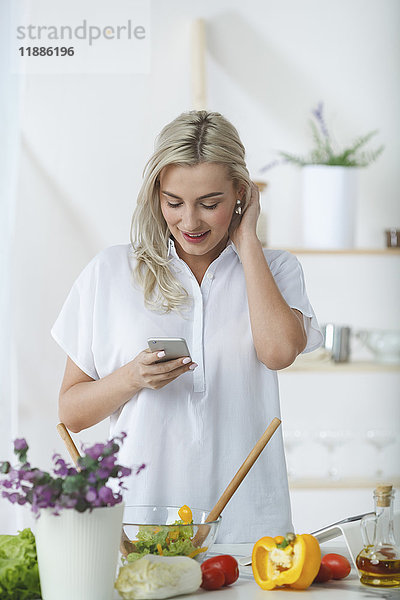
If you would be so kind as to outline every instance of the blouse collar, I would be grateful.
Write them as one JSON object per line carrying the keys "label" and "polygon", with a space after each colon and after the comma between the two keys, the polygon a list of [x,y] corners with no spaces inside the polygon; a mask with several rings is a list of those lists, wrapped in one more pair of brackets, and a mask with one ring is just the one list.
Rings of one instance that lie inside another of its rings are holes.
{"label": "blouse collar", "polygon": [[[240,258],[237,250],[235,245],[234,244],[231,239],[229,239],[227,244],[223,251],[221,253],[217,258],[216,260],[220,257],[233,251],[235,252],[239,259],[240,261]],[[173,257],[179,260],[180,260],[180,258],[177,253],[174,241],[172,237],[170,237],[168,241],[168,256]]]}

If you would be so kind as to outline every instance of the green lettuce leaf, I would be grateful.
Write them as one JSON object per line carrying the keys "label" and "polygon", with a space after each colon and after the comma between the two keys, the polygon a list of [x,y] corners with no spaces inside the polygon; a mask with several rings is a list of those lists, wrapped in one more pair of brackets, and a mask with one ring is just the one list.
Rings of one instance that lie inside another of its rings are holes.
{"label": "green lettuce leaf", "polygon": [[193,527],[179,527],[185,523],[182,521],[175,521],[176,528],[161,526],[140,526],[137,535],[137,540],[134,541],[135,551],[127,555],[128,562],[133,562],[148,554],[159,554],[158,548],[161,547],[163,555],[168,556],[186,556],[192,553],[196,548],[193,544],[191,539],[194,534]]}
{"label": "green lettuce leaf", "polygon": [[41,597],[40,585],[35,540],[33,533],[28,527],[16,535],[0,535],[0,597],[9,600],[33,600]]}
{"label": "green lettuce leaf", "polygon": [[163,549],[163,556],[186,556],[192,553],[196,548],[190,539],[179,539],[175,542],[170,544],[167,548]]}

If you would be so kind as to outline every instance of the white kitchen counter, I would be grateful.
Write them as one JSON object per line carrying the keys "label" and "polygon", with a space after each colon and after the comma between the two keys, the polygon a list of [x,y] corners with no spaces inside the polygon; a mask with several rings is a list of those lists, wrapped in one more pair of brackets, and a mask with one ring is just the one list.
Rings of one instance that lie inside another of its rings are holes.
{"label": "white kitchen counter", "polygon": [[[178,599],[187,600],[207,599],[214,600],[282,600],[289,599],[294,600],[297,595],[303,600],[311,599],[316,600],[346,600],[369,599],[400,600],[400,588],[373,588],[361,584],[356,570],[352,564],[352,571],[346,579],[336,581],[332,580],[323,584],[313,584],[307,590],[301,591],[280,589],[273,591],[262,590],[256,583],[253,577],[251,566],[245,567],[240,566],[240,577],[235,583],[228,587],[213,591],[206,591],[201,589],[197,592],[189,595],[176,596]],[[209,556],[216,554],[230,554],[238,558],[248,556],[252,553],[253,544],[234,544],[230,545],[216,544]],[[320,545],[322,554],[334,552],[344,555],[352,562],[342,537]],[[122,600],[116,592],[115,599]]]}

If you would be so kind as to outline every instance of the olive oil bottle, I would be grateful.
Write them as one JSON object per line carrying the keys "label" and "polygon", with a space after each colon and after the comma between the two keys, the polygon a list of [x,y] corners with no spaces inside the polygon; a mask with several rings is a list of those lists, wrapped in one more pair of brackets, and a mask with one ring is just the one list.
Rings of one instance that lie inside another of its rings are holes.
{"label": "olive oil bottle", "polygon": [[[365,546],[357,557],[356,562],[361,582],[366,585],[377,587],[400,587],[400,549],[394,538],[393,519],[393,511],[394,491],[391,485],[378,485],[374,492],[375,510],[375,515],[368,515],[361,520],[361,530]],[[373,540],[368,539],[367,524],[370,520],[374,521],[374,533]]]}

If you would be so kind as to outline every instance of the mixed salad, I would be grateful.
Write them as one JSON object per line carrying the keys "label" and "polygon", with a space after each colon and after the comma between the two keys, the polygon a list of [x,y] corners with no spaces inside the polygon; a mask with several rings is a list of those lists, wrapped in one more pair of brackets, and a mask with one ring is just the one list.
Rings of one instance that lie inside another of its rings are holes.
{"label": "mixed salad", "polygon": [[203,547],[199,548],[194,545],[192,540],[194,536],[192,513],[189,507],[184,504],[177,513],[180,519],[175,521],[172,525],[165,526],[145,525],[140,526],[137,535],[137,539],[131,540],[135,547],[135,551],[128,554],[126,558],[128,562],[133,562],[148,554],[157,554],[163,556],[186,556],[193,558],[198,554],[206,551],[208,547]]}

